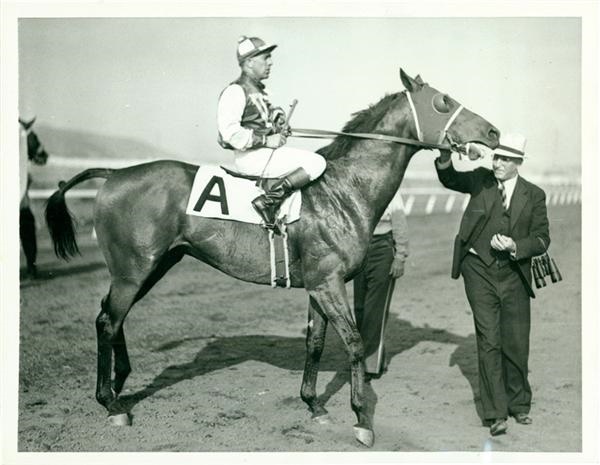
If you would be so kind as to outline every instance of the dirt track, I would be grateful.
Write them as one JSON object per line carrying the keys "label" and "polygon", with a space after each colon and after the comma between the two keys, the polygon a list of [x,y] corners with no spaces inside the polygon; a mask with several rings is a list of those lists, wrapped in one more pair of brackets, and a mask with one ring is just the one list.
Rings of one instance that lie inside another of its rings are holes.
{"label": "dirt track", "polygon": [[[236,281],[192,259],[186,257],[130,312],[125,328],[133,370],[122,395],[133,407],[133,427],[115,427],[108,424],[104,410],[94,399],[96,360],[95,320],[100,300],[108,289],[108,273],[88,230],[79,235],[83,256],[64,264],[52,256],[45,231],[40,231],[40,266],[45,279],[21,283],[19,415],[19,451],[365,451],[353,438],[354,416],[350,408],[345,357],[337,336],[330,329],[317,389],[326,400],[333,423],[325,426],[314,423],[299,396],[303,364],[307,297],[303,290],[277,290]],[[459,215],[409,216],[411,251],[407,273],[397,284],[387,335],[387,350],[392,359],[387,375],[373,382],[367,393],[375,411],[375,451],[556,451],[581,451],[581,219],[579,206],[550,208],[553,244],[550,248],[566,280],[540,290],[533,303],[530,367],[534,401],[532,411],[534,426],[526,427],[510,422],[508,434],[492,439],[478,418],[474,402],[477,395],[475,339],[472,320],[461,282],[449,279],[452,238],[458,226]]]}

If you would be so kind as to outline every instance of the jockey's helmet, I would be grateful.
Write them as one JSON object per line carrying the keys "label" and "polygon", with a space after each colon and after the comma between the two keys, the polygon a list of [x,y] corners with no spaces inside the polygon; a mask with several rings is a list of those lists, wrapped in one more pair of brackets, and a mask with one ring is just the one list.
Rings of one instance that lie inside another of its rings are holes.
{"label": "jockey's helmet", "polygon": [[278,46],[274,44],[268,44],[258,37],[252,37],[242,36],[238,39],[237,54],[237,59],[240,64],[247,59],[261,54],[269,52],[275,49]]}

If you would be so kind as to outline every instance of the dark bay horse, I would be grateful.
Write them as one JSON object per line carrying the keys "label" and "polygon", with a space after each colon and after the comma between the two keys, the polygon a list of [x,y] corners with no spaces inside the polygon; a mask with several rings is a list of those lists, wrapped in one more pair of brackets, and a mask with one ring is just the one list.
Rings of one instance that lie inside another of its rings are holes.
{"label": "dark bay horse", "polygon": [[[62,183],[48,202],[46,216],[57,255],[65,259],[78,252],[72,221],[65,204],[65,192],[80,182],[96,177],[106,178],[95,202],[95,227],[99,244],[106,260],[111,277],[110,290],[102,301],[96,324],[98,347],[96,399],[106,408],[115,423],[129,424],[131,418],[118,397],[131,370],[123,330],[123,323],[132,305],[142,298],[163,275],[186,254],[194,257],[235,278],[258,284],[271,284],[268,236],[260,226],[186,215],[186,205],[197,166],[175,161],[158,161],[120,169],[89,169]],[[355,140],[342,135],[319,151],[329,163],[323,177],[303,189],[301,219],[289,226],[290,270],[292,287],[305,287],[309,295],[308,330],[306,340],[306,359],[300,395],[316,419],[328,414],[317,398],[316,382],[327,325],[331,324],[343,341],[351,369],[351,406],[357,417],[355,437],[369,447],[374,441],[371,420],[366,414],[363,395],[364,383],[363,346],[344,286],[359,270],[374,228],[399,186],[416,147],[379,140]],[[376,104],[360,112],[345,126],[344,131],[368,132],[415,139],[431,134],[460,145],[475,141],[494,149],[498,144],[499,131],[481,117],[465,109],[454,100],[430,87],[418,77],[413,79],[400,70],[401,78],[406,90],[386,96]],[[419,126],[419,111],[444,116],[434,128]],[[114,379],[110,379],[114,355]],[[414,111],[417,102],[422,110]]]}

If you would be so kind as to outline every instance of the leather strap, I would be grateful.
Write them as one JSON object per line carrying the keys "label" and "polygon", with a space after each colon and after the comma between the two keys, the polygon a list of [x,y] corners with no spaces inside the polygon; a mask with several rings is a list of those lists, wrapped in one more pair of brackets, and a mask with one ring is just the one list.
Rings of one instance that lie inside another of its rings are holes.
{"label": "leather strap", "polygon": [[[365,139],[378,140],[416,146],[428,149],[437,149],[455,151],[460,151],[455,147],[444,144],[438,144],[422,142],[418,140],[393,136],[389,135],[374,133],[353,133],[315,129],[299,128],[293,128],[291,131],[291,136],[301,138],[334,138],[337,136],[345,136]],[[500,144],[497,149],[513,150]]]}
{"label": "leather strap", "polygon": [[309,138],[332,138],[338,136],[344,136],[374,140],[378,140],[416,146],[431,149],[437,149],[452,150],[451,145],[427,143],[418,140],[375,133],[352,133],[336,131],[331,131],[315,129],[297,128],[292,128],[292,137]]}

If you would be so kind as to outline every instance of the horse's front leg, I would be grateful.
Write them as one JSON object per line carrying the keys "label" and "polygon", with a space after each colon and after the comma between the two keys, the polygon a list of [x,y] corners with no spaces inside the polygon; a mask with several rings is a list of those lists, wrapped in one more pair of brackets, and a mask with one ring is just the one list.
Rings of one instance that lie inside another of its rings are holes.
{"label": "horse's front leg", "polygon": [[301,398],[308,406],[314,419],[320,423],[329,423],[327,411],[318,399],[316,391],[316,386],[321,356],[324,348],[327,325],[327,321],[324,317],[316,301],[311,297],[309,300],[307,333],[306,340],[306,359],[301,389]]}
{"label": "horse's front leg", "polygon": [[341,276],[333,276],[314,288],[308,290],[309,294],[319,305],[325,316],[339,335],[343,342],[349,359],[351,372],[351,406],[357,417],[358,423],[354,426],[355,436],[358,441],[370,447],[374,444],[374,436],[371,419],[367,414],[367,409],[365,405],[364,388],[365,384],[364,357],[364,350],[361,337],[357,328],[353,313],[347,298],[344,282]]}

